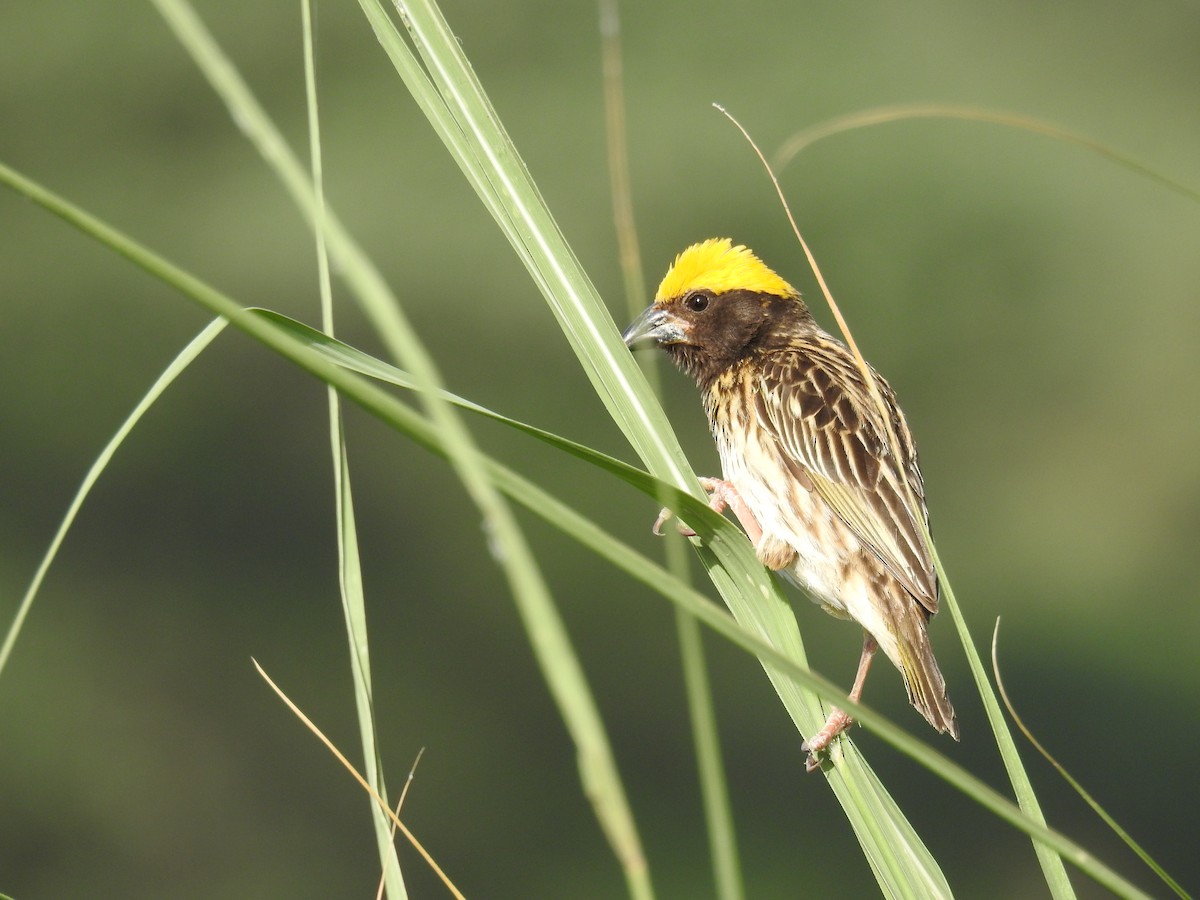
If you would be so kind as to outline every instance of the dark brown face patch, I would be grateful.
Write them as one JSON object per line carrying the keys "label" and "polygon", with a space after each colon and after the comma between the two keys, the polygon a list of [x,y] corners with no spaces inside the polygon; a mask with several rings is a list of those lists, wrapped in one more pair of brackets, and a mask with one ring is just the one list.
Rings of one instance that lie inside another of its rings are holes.
{"label": "dark brown face patch", "polygon": [[802,301],[797,298],[741,290],[715,294],[705,291],[693,291],[662,305],[686,325],[687,342],[665,345],[665,349],[678,366],[704,386],[737,362],[759,351],[786,345],[795,334],[811,326],[813,321]]}

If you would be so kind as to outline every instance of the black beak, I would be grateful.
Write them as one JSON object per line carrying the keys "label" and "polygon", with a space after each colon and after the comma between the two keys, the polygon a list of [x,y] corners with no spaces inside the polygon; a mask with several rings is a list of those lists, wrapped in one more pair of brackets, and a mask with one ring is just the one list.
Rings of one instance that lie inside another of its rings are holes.
{"label": "black beak", "polygon": [[686,330],[676,317],[663,308],[653,305],[645,310],[626,330],[623,335],[624,343],[632,349],[651,340],[659,344],[669,344],[683,342],[686,338]]}

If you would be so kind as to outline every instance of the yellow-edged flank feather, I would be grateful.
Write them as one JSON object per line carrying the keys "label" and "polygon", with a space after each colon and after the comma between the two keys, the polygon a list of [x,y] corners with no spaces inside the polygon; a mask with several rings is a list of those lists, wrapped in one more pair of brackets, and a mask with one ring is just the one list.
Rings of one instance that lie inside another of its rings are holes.
{"label": "yellow-edged flank feather", "polygon": [[735,246],[729,238],[713,238],[690,246],[678,255],[658,288],[655,300],[659,302],[680,296],[692,290],[705,289],[717,294],[731,290],[745,290],[785,296],[799,296],[797,291],[756,257],[753,252],[743,245]]}

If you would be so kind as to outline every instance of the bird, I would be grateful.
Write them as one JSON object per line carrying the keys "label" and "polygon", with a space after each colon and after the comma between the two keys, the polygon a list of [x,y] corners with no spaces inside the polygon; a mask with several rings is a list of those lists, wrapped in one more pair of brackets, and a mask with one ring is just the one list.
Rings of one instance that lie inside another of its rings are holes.
{"label": "bird", "polygon": [[[630,349],[656,344],[698,385],[721,463],[722,477],[700,479],[714,509],[734,512],[764,565],[788,577],[829,614],[856,621],[864,630],[863,648],[850,699],[859,703],[871,661],[879,648],[901,673],[910,702],[937,731],[959,739],[959,725],[928,636],[927,624],[939,607],[940,584],[926,539],[928,516],[924,485],[911,432],[889,383],[872,368],[868,369],[887,415],[886,421],[852,352],[817,323],[798,291],[745,247],[727,238],[713,238],[691,245],[677,256],[658,287],[653,303],[624,331],[623,340]],[[835,706],[822,729],[803,743],[809,772],[818,768],[831,742],[854,722]],[[665,510],[655,525],[656,533],[669,512]]]}

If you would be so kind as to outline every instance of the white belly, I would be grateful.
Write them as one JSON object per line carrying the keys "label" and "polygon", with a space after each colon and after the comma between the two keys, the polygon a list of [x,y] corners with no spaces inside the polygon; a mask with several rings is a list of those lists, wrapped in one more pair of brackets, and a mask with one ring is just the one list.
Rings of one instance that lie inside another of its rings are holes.
{"label": "white belly", "polygon": [[779,469],[771,454],[755,446],[743,455],[732,453],[722,441],[718,441],[724,479],[734,485],[764,532],[759,544],[772,540],[784,542],[797,553],[795,561],[781,572],[809,595],[811,599],[834,616],[853,619],[874,637],[886,655],[899,665],[896,640],[881,615],[881,610],[872,597],[866,575],[856,563],[862,557],[862,545],[856,536],[836,518],[822,498]]}
{"label": "white belly", "polygon": [[857,537],[837,519],[822,498],[779,470],[769,455],[755,447],[744,455],[731,453],[722,442],[718,442],[724,479],[734,486],[761,527],[763,535],[759,542],[782,541],[797,553],[795,561],[780,573],[795,583],[830,614],[855,620],[875,638],[887,656],[896,661],[896,641],[871,595],[867,578],[856,561],[862,557],[862,546]]}

